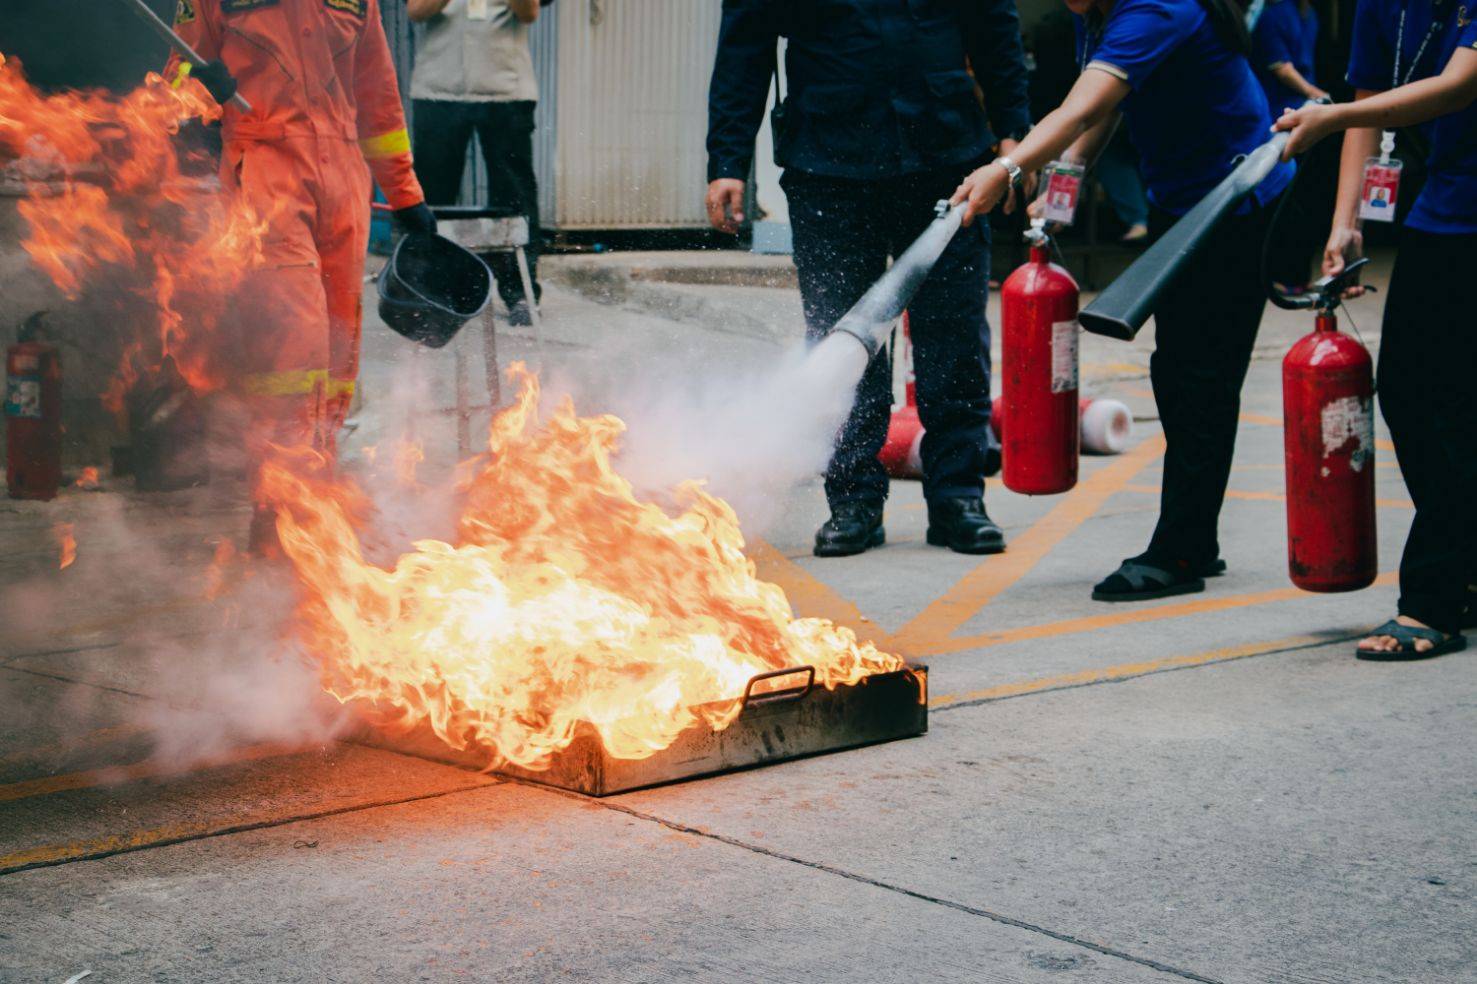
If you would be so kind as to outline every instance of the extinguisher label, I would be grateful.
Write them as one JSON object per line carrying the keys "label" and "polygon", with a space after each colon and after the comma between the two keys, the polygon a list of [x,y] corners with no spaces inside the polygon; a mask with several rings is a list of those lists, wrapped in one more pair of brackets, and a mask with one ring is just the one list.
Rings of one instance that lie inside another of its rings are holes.
{"label": "extinguisher label", "polygon": [[1078,345],[1080,326],[1077,319],[1053,323],[1051,337],[1051,392],[1055,394],[1078,390],[1079,385],[1078,368]]}
{"label": "extinguisher label", "polygon": [[4,407],[4,415],[8,417],[38,419],[42,417],[41,403],[42,383],[40,377],[27,377],[10,375],[7,379]]}
{"label": "extinguisher label", "polygon": [[1331,401],[1321,409],[1321,430],[1324,459],[1342,453],[1348,453],[1350,467],[1358,473],[1369,459],[1374,445],[1372,402],[1352,395]]}
{"label": "extinguisher label", "polygon": [[1045,188],[1041,195],[1043,217],[1050,222],[1069,225],[1073,222],[1085,169],[1079,164],[1061,161],[1053,161],[1045,168]]}

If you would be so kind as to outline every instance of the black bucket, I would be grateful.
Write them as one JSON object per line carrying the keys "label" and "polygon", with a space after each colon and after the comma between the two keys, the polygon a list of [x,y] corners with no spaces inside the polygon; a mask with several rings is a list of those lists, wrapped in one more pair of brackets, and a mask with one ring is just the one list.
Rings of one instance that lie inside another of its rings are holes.
{"label": "black bucket", "polygon": [[431,348],[439,348],[447,344],[467,321],[483,312],[490,299],[492,278],[489,268],[479,257],[443,236],[412,233],[403,237],[395,247],[391,257],[377,279],[380,318],[392,329],[411,340]]}

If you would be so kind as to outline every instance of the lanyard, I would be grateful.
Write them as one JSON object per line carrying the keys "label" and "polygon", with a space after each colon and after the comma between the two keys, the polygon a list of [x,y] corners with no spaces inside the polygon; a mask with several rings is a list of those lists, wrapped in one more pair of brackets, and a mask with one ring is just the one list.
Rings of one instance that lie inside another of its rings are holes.
{"label": "lanyard", "polygon": [[1423,55],[1431,40],[1444,28],[1445,0],[1434,0],[1431,7],[1432,19],[1426,33],[1412,59],[1403,80],[1400,76],[1400,68],[1403,51],[1403,42],[1410,0],[1403,0],[1400,11],[1392,72],[1392,89],[1409,83],[1420,63]]}

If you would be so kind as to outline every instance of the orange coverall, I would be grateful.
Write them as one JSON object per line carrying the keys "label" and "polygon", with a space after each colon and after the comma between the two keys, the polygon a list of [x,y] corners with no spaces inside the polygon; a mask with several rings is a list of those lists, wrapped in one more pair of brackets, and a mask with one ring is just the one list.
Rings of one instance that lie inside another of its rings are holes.
{"label": "orange coverall", "polygon": [[[241,341],[239,387],[251,406],[256,442],[265,439],[287,445],[312,445],[333,454],[334,438],[352,399],[359,360],[363,275],[369,225],[370,171],[394,210],[425,201],[414,171],[395,69],[379,14],[379,0],[177,0],[175,30],[206,59],[223,61],[253,110],[243,114],[233,104],[224,106],[222,180],[227,191],[240,195],[268,222],[263,263],[245,278],[231,314]],[[165,74],[178,83],[190,68],[175,56]]]}

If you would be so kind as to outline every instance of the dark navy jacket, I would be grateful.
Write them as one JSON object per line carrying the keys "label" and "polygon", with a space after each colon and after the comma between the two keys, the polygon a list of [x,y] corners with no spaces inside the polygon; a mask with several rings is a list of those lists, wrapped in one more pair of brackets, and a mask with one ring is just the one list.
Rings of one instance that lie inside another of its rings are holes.
{"label": "dark navy jacket", "polygon": [[[775,159],[783,167],[828,176],[875,179],[974,162],[1001,136],[1011,136],[1029,125],[1027,85],[1015,0],[723,0],[723,15],[709,96],[708,177],[747,179],[776,61],[777,38],[788,37],[782,132],[776,133]],[[966,65],[966,55],[984,93],[986,110],[980,110]]]}

